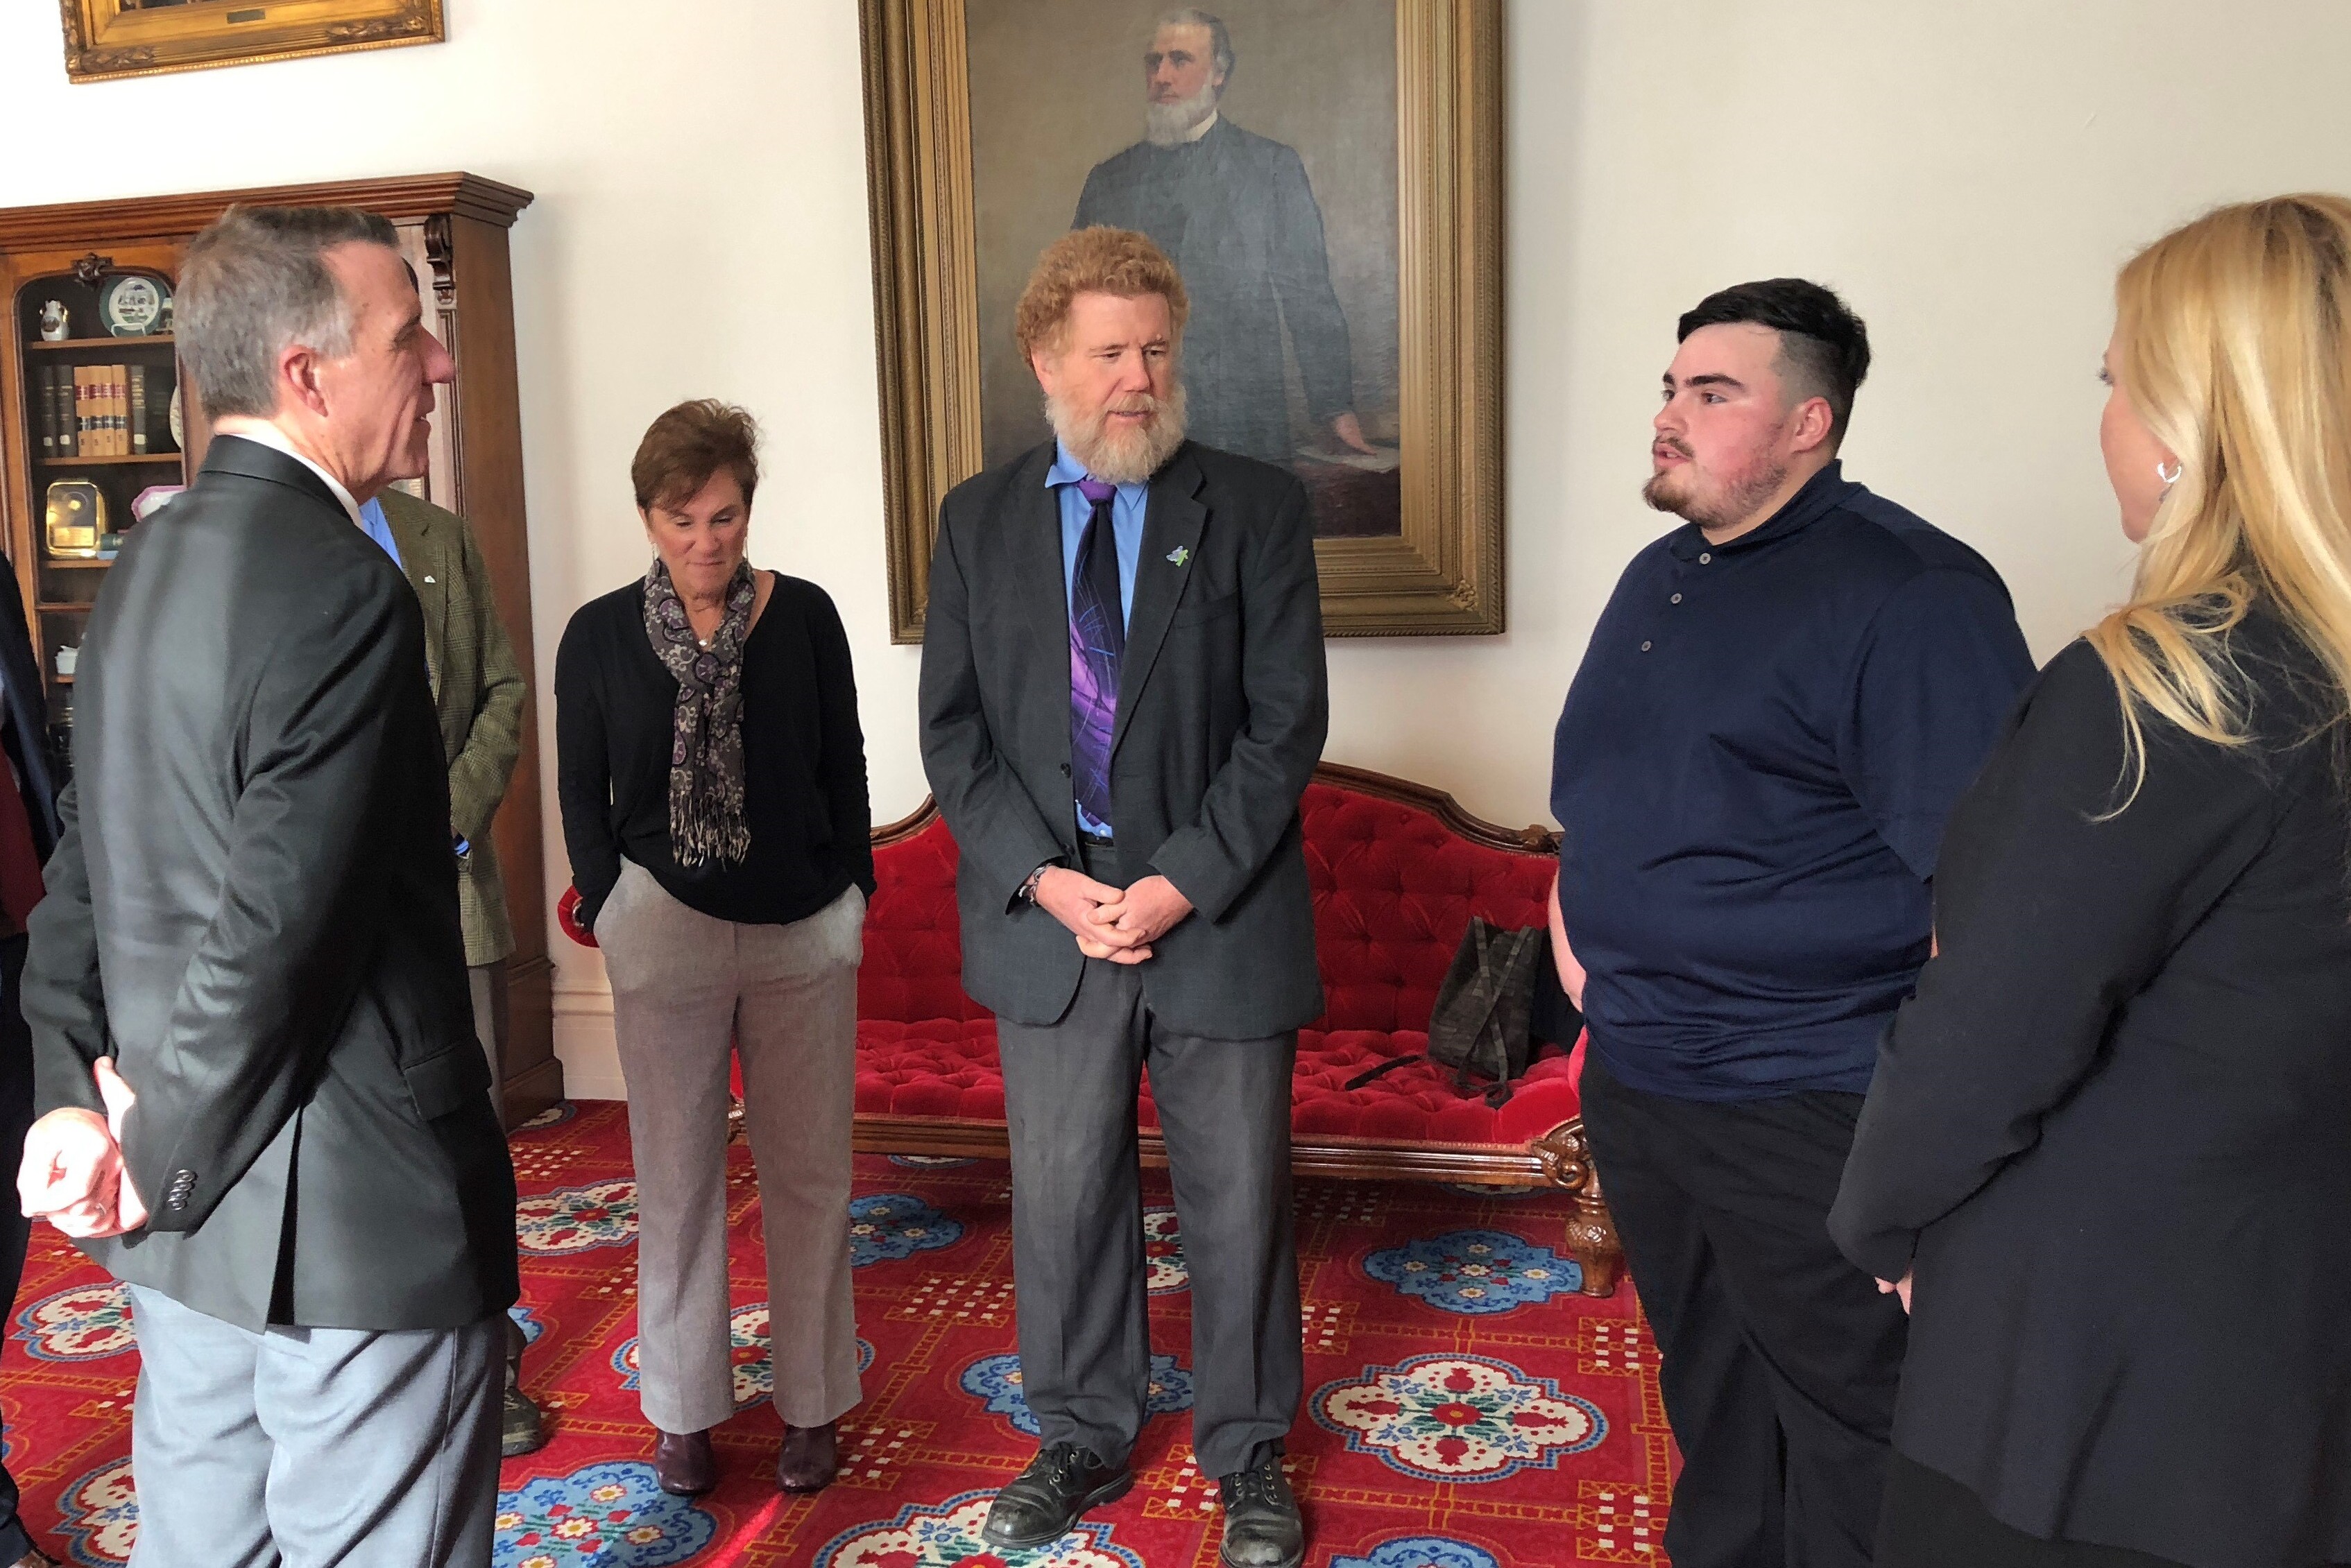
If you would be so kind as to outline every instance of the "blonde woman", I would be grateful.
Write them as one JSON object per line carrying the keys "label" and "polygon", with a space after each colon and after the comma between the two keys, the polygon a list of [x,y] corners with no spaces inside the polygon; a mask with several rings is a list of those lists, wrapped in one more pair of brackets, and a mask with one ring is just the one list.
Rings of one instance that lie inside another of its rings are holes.
{"label": "blonde woman", "polygon": [[2351,201],[2303,195],[2221,209],[2152,244],[2121,273],[2101,441],[2126,535],[2143,546],[2132,599],[2049,664],[1949,827],[1937,887],[1939,951],[1889,1032],[1830,1225],[1845,1253],[1915,1305],[1876,1562],[1884,1568],[2080,1564],[2286,1568],[2351,1561]]}

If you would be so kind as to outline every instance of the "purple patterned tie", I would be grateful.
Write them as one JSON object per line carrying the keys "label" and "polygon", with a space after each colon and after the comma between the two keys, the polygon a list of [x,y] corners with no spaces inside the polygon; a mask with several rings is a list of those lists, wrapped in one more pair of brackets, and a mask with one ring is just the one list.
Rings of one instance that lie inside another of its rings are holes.
{"label": "purple patterned tie", "polygon": [[1112,518],[1115,487],[1087,477],[1077,485],[1092,508],[1079,542],[1071,592],[1070,628],[1071,704],[1071,731],[1075,800],[1093,821],[1107,827],[1111,822],[1110,755],[1115,722],[1125,628],[1116,544]]}

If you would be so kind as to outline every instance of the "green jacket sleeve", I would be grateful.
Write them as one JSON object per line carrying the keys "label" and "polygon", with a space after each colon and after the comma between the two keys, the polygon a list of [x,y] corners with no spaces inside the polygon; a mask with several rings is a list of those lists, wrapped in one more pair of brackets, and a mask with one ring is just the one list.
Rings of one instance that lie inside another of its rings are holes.
{"label": "green jacket sleeve", "polygon": [[475,714],[464,743],[449,763],[449,785],[454,829],[469,841],[479,841],[487,834],[517,761],[527,690],[506,631],[498,616],[488,574],[469,524],[459,529],[467,608],[474,620],[480,674]]}

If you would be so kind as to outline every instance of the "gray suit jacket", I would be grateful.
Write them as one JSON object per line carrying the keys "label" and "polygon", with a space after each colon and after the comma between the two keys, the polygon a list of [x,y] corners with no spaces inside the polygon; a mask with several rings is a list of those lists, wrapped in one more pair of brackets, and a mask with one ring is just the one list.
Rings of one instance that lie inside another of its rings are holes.
{"label": "gray suit jacket", "polygon": [[[1152,481],[1130,616],[1113,753],[1113,808],[1123,881],[1165,874],[1196,909],[1156,944],[1142,972],[1147,1005],[1170,1030],[1210,1038],[1253,1039],[1300,1028],[1323,1009],[1298,804],[1322,751],[1329,716],[1317,575],[1305,492],[1294,476],[1252,460],[1187,442]],[[1054,453],[1050,442],[957,486],[944,501],[934,555],[920,689],[923,753],[930,784],[961,852],[958,895],[967,991],[1002,1017],[1030,1025],[1056,1023],[1074,997],[1084,961],[1068,930],[1017,892],[1039,864],[1074,861],[1078,843],[1071,778],[1069,635],[1058,504],[1044,481]]]}

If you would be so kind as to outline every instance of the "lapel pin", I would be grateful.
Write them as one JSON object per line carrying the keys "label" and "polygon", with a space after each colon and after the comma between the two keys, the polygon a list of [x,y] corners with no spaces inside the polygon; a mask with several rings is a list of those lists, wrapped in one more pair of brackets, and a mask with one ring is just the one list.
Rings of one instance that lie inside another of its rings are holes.
{"label": "lapel pin", "polygon": [[1191,556],[1188,546],[1179,545],[1166,556],[1165,559],[1180,567],[1186,565]]}
{"label": "lapel pin", "polygon": [[423,580],[427,584],[433,584],[435,580],[433,576],[427,574]]}

